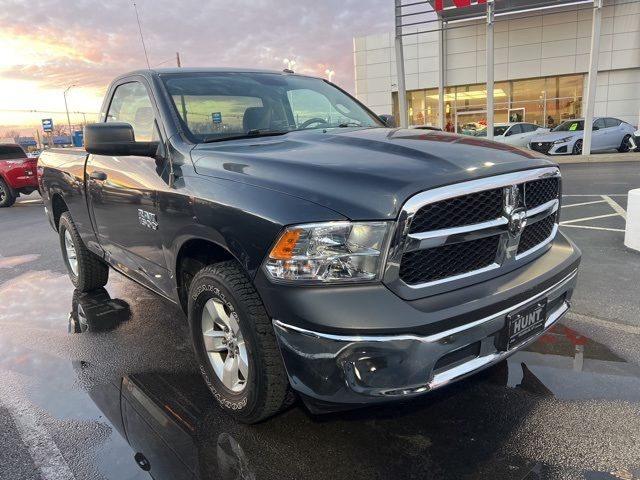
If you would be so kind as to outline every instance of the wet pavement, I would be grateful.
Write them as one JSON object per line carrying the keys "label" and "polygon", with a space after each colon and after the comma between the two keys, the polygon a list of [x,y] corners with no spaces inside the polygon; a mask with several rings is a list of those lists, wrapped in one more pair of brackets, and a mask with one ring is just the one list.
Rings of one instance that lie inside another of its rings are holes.
{"label": "wet pavement", "polygon": [[[410,402],[323,416],[313,416],[299,403],[280,416],[256,426],[242,426],[219,411],[195,368],[184,317],[176,308],[116,273],[106,289],[92,294],[75,294],[65,274],[33,271],[0,285],[0,304],[6,307],[0,323],[0,403],[8,410],[18,430],[31,431],[32,437],[21,435],[2,439],[3,446],[22,439],[12,462],[24,475],[1,478],[37,478],[44,465],[54,471],[66,470],[76,478],[146,478],[165,479],[194,478],[238,479],[269,478],[505,478],[640,478],[640,368],[613,354],[609,349],[560,324],[531,347],[485,373]],[[46,447],[53,458],[38,458],[37,451]],[[28,302],[20,292],[30,292]]]}
{"label": "wet pavement", "polygon": [[[113,271],[106,289],[88,294],[76,294],[62,267],[56,237],[45,222],[44,215],[27,217],[21,210],[14,210],[0,218],[3,228],[11,222],[11,234],[0,232],[0,447],[0,479],[273,479],[360,478],[405,479],[640,479],[640,361],[619,351],[618,337],[603,335],[600,325],[569,318],[527,349],[481,374],[409,402],[313,417],[299,402],[283,414],[256,426],[238,424],[216,407],[204,383],[196,370],[184,316],[179,309]],[[636,268],[640,258],[634,254],[617,261],[619,232],[597,231],[573,229],[569,233],[588,254],[586,261],[594,266],[582,272],[576,306],[621,328],[634,328],[606,304],[599,308],[593,298],[607,299],[596,274],[599,251],[611,257],[612,268]],[[632,349],[638,338],[634,331],[623,332]],[[564,193],[586,195],[590,192],[571,185]],[[634,282],[621,301],[633,304]],[[20,217],[28,219],[22,232]],[[31,213],[32,204],[20,207]]]}

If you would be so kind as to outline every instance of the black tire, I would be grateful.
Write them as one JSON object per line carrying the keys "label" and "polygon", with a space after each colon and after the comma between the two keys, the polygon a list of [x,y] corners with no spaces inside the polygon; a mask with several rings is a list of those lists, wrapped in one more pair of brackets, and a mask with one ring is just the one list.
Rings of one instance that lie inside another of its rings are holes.
{"label": "black tire", "polygon": [[[213,395],[222,409],[243,423],[256,423],[277,413],[293,402],[293,397],[270,319],[259,296],[248,277],[235,261],[226,261],[205,267],[195,275],[189,289],[188,315],[191,334],[200,372]],[[215,372],[205,348],[202,325],[204,305],[211,299],[216,299],[239,325],[247,351],[248,363],[248,376],[242,391],[234,392],[227,388]]]}
{"label": "black tire", "polygon": [[14,204],[16,200],[16,196],[12,189],[3,181],[5,180],[0,179],[0,208],[10,207]]}
{"label": "black tire", "polygon": [[[105,286],[108,280],[109,268],[97,255],[87,249],[82,240],[77,230],[69,212],[64,212],[60,218],[58,231],[62,253],[68,273],[73,284],[80,292],[88,292]],[[75,250],[77,265],[76,272],[74,272],[67,254],[67,249],[65,245],[65,238],[66,232],[69,232]]]}
{"label": "black tire", "polygon": [[574,144],[573,148],[572,149],[572,154],[575,155],[582,155],[582,149],[583,141],[580,139],[578,139]]}
{"label": "black tire", "polygon": [[631,146],[629,142],[631,135],[627,134],[623,139],[620,146],[617,150],[621,153],[625,153],[630,151]]}

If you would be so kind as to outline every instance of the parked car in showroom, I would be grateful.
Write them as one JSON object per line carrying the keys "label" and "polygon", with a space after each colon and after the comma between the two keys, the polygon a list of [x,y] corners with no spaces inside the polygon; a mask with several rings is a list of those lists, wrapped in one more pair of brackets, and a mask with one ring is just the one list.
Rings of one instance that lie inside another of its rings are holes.
{"label": "parked car in showroom", "polygon": [[580,260],[580,250],[559,230],[562,174],[555,164],[539,153],[462,135],[391,128],[355,98],[327,81],[290,72],[183,68],[136,71],[117,78],[107,90],[100,121],[84,128],[85,149],[50,149],[40,156],[38,167],[44,205],[52,227],[58,232],[62,256],[73,284],[83,292],[105,286],[111,267],[181,307],[187,317],[199,372],[221,408],[245,423],[257,422],[287,407],[297,393],[314,413],[416,397],[488,367],[535,341],[568,311]]}
{"label": "parked car in showroom", "polygon": [[[535,124],[524,122],[513,122],[509,123],[501,123],[494,125],[494,136],[493,140],[498,142],[520,147],[527,147],[532,137],[542,133],[549,132],[549,129]],[[487,137],[487,128],[476,132],[475,136],[480,137]]]}
{"label": "parked car in showroom", "polygon": [[[561,123],[550,132],[532,137],[528,147],[536,151],[550,155],[570,154],[577,155],[582,154],[584,119],[572,119]],[[627,152],[630,148],[630,140],[634,134],[634,127],[626,122],[612,117],[595,117],[593,123],[593,129],[591,147],[591,152],[596,152],[616,149],[620,152]]]}
{"label": "parked car in showroom", "polygon": [[21,146],[17,144],[0,144],[0,208],[12,206],[20,194],[27,195],[38,189],[37,172],[37,158],[29,158]]}

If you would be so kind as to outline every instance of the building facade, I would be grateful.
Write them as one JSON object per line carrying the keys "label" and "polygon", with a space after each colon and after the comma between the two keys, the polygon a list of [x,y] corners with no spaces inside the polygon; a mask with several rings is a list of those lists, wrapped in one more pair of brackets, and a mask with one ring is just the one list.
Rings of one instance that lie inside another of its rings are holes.
{"label": "building facade", "polygon": [[[531,12],[496,18],[494,30],[495,57],[494,116],[496,123],[510,121],[527,121],[547,127],[557,125],[564,119],[582,117],[590,50],[593,6],[588,4],[571,6],[535,13]],[[595,110],[595,116],[615,116],[636,126],[640,121],[640,0],[605,0],[602,15]],[[486,114],[486,20],[470,20],[448,24],[443,34],[444,82],[444,124],[447,130],[468,133],[482,127]],[[427,26],[420,26],[420,33],[403,36],[408,125],[440,125],[438,93],[440,34],[437,30],[437,22],[431,22],[432,31],[426,31]],[[354,39],[356,96],[378,114],[392,113],[398,118],[397,75],[393,33],[382,33]]]}

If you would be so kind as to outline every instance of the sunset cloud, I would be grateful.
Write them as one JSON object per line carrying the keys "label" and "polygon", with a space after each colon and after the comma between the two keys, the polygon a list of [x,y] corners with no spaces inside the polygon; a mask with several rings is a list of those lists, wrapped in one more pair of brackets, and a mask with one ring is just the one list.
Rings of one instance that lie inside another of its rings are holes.
{"label": "sunset cloud", "polygon": [[[175,51],[180,51],[183,66],[228,66],[282,69],[284,57],[296,59],[296,71],[322,76],[328,66],[335,71],[334,81],[349,90],[353,90],[353,64],[352,37],[390,30],[393,24],[393,6],[388,0],[237,0],[233,2],[220,2],[185,0],[137,0],[151,66],[175,66]],[[73,110],[97,111],[101,96],[110,80],[119,73],[146,67],[132,2],[126,0],[103,2],[84,0],[4,0],[0,13],[0,109],[18,109],[17,104],[26,109],[59,110],[62,106],[62,90],[72,84],[78,85],[69,99]],[[15,81],[31,82],[24,92],[39,88],[55,97],[43,104],[33,105],[33,98],[21,98],[20,92],[3,92],[2,81],[15,85]],[[0,125],[7,123],[7,114],[0,111]]]}

